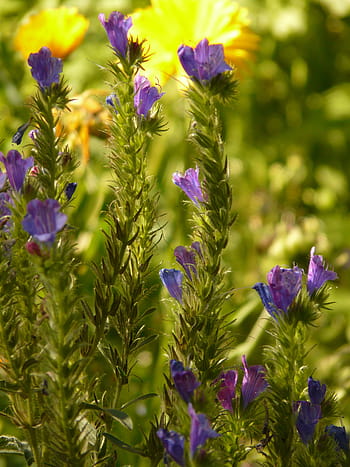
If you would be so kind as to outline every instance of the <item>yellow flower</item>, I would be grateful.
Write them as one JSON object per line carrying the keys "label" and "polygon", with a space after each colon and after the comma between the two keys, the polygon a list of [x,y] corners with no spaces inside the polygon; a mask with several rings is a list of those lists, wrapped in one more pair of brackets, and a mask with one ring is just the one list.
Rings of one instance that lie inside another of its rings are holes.
{"label": "yellow flower", "polygon": [[73,149],[80,148],[82,156],[82,161],[84,164],[88,162],[90,157],[90,136],[95,136],[101,139],[105,139],[108,134],[108,125],[110,118],[109,111],[100,104],[101,98],[106,98],[107,91],[94,89],[90,89],[73,98],[69,104],[70,112],[59,113],[55,115],[58,119],[56,130],[57,136],[64,138],[65,142]]}
{"label": "yellow flower", "polygon": [[26,59],[30,53],[36,53],[43,46],[50,48],[53,56],[59,58],[64,58],[70,54],[80,44],[83,39],[90,22],[82,15],[78,13],[77,8],[73,7],[61,7],[54,9],[46,9],[37,14],[30,16],[25,22],[21,24],[14,38],[14,45],[15,49],[21,52]]}
{"label": "yellow flower", "polygon": [[203,38],[207,38],[210,43],[223,43],[225,52],[225,59],[229,64],[237,66],[238,72],[247,67],[248,62],[254,60],[254,53],[258,47],[259,37],[248,28],[249,22],[246,9],[229,0],[151,0],[151,6],[144,9],[138,9],[131,15],[133,20],[133,27],[130,32],[134,36],[148,41],[152,55],[146,67],[149,74],[153,77],[159,76],[161,83],[171,76],[184,73],[177,56],[177,50],[181,43],[193,47]]}

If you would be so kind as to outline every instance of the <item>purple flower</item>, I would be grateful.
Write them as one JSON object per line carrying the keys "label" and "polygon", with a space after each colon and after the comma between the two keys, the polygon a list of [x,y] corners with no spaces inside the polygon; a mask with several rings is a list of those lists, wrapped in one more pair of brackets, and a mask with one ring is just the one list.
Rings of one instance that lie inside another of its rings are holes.
{"label": "purple flower", "polygon": [[295,266],[292,269],[288,268],[281,268],[280,266],[276,266],[268,273],[267,277],[274,303],[277,308],[287,312],[288,308],[294,300],[296,296],[301,288],[303,270]]}
{"label": "purple flower", "polygon": [[268,285],[261,283],[257,283],[252,287],[258,292],[263,304],[270,315],[276,320],[280,310],[287,312],[290,305],[291,305],[301,288],[303,270],[295,266],[292,268],[281,268],[280,266],[276,266],[268,273],[267,277]]}
{"label": "purple flower", "polygon": [[0,169],[0,191],[3,188],[7,179],[7,175],[5,171],[4,174]]}
{"label": "purple flower", "polygon": [[217,394],[217,397],[221,404],[223,408],[231,412],[233,411],[232,406],[232,401],[235,397],[235,393],[238,376],[238,372],[234,370],[230,370],[221,374],[217,380],[217,381],[221,381],[220,388]]}
{"label": "purple flower", "polygon": [[39,242],[46,243],[49,245],[53,243],[57,232],[63,228],[67,220],[67,216],[59,211],[60,207],[58,201],[51,199],[47,199],[43,201],[38,199],[34,199],[29,202],[27,206],[27,213],[22,222],[23,228]]}
{"label": "purple flower", "polygon": [[195,169],[191,168],[187,169],[184,175],[183,175],[178,172],[174,172],[172,179],[174,184],[180,187],[189,198],[198,206],[198,202],[204,202],[205,200],[199,180],[199,169],[198,167]]}
{"label": "purple flower", "polygon": [[64,191],[68,201],[69,200],[72,198],[72,197],[77,187],[77,183],[73,182],[67,184]]}
{"label": "purple flower", "polygon": [[184,401],[188,403],[193,395],[195,389],[201,384],[190,369],[185,369],[182,363],[175,360],[170,360],[170,369],[174,384],[178,392]]}
{"label": "purple flower", "polygon": [[125,17],[122,13],[114,11],[110,15],[108,20],[105,20],[105,16],[103,13],[99,14],[98,18],[105,29],[109,40],[111,45],[115,50],[118,53],[125,58],[127,50],[128,42],[128,37],[127,39],[128,32],[132,25],[132,17]]}
{"label": "purple flower", "polygon": [[157,431],[158,437],[161,441],[166,451],[179,466],[185,466],[184,455],[184,436],[181,435],[174,431],[168,431],[162,428]]}
{"label": "purple flower", "polygon": [[197,414],[193,408],[191,402],[188,405],[188,411],[191,418],[190,443],[190,449],[191,457],[195,457],[194,456],[198,448],[204,445],[207,439],[212,438],[216,438],[220,436],[217,432],[211,429],[209,421],[205,415],[201,413]]}
{"label": "purple flower", "polygon": [[28,170],[34,165],[34,161],[33,157],[23,159],[20,153],[16,150],[10,150],[6,158],[0,151],[0,160],[4,165],[6,169],[8,179],[11,186],[15,191],[20,191],[23,185],[25,176]]}
{"label": "purple flower", "polygon": [[297,430],[303,443],[306,444],[311,440],[314,434],[315,429],[318,422],[321,417],[321,409],[320,405],[312,403],[308,401],[299,401],[293,403],[293,411],[297,414],[296,425]]}
{"label": "purple flower", "polygon": [[193,242],[190,248],[187,248],[183,246],[179,246],[175,248],[174,253],[176,260],[184,269],[189,279],[192,279],[192,274],[197,275],[196,262],[196,257],[198,253],[198,249],[199,242]]}
{"label": "purple flower", "polygon": [[157,88],[151,86],[149,81],[145,76],[137,75],[134,80],[134,105],[137,115],[147,117],[147,115],[154,103],[162,97],[165,93],[159,93]]}
{"label": "purple flower", "polygon": [[10,195],[6,192],[0,192],[0,229],[4,228],[5,231],[8,231],[9,227],[9,216],[11,215],[11,211],[8,206],[8,204],[11,204],[12,200]]}
{"label": "purple flower", "polygon": [[319,380],[315,380],[311,377],[309,377],[308,380],[308,391],[311,403],[320,405],[324,399],[326,391],[326,386],[325,384],[321,384]]}
{"label": "purple flower", "polygon": [[40,132],[40,130],[38,129],[33,129],[29,131],[28,135],[32,140],[33,141],[35,142],[37,139]]}
{"label": "purple flower", "polygon": [[42,47],[38,53],[31,53],[28,59],[28,63],[31,67],[31,73],[33,77],[38,83],[42,89],[50,87],[52,83],[59,83],[59,75],[62,71],[63,67],[62,60],[58,58],[52,56],[50,49],[46,47]]}
{"label": "purple flower", "polygon": [[349,440],[344,427],[340,427],[333,425],[328,425],[330,426],[326,426],[325,430],[327,434],[333,437],[337,445],[338,449],[341,449],[345,451],[349,451]]}
{"label": "purple flower", "polygon": [[241,389],[243,401],[243,407],[245,408],[257,397],[267,388],[268,384],[265,378],[265,369],[262,365],[258,365],[248,366],[247,363],[246,358],[243,354],[242,361],[244,369],[244,374]]}
{"label": "purple flower", "polygon": [[310,259],[308,271],[307,285],[307,289],[310,295],[316,290],[318,290],[326,281],[331,280],[335,280],[338,278],[337,274],[333,271],[328,271],[324,263],[323,257],[320,255],[315,255],[315,247],[312,247],[310,255]]}
{"label": "purple flower", "polygon": [[209,45],[208,40],[204,37],[194,49],[188,46],[182,45],[178,48],[178,54],[181,64],[188,75],[195,78],[200,81],[205,81],[210,80],[222,72],[233,69],[224,61],[224,49],[222,44],[215,44]]}
{"label": "purple flower", "polygon": [[183,275],[181,271],[174,269],[161,269],[159,273],[162,282],[166,287],[171,296],[177,300],[182,304],[182,283]]}

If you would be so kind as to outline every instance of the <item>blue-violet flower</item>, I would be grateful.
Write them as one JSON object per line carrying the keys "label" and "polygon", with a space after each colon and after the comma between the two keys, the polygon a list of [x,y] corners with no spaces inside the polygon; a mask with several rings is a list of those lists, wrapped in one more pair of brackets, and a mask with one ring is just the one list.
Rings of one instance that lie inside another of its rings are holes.
{"label": "blue-violet flower", "polygon": [[0,161],[4,164],[9,182],[12,188],[17,191],[20,191],[22,187],[24,182],[25,176],[28,170],[33,167],[34,163],[33,157],[30,157],[23,159],[20,153],[16,150],[10,150],[5,158],[3,153],[0,152]]}
{"label": "blue-violet flower", "polygon": [[4,228],[5,231],[8,231],[10,226],[9,219],[10,214],[11,216],[11,211],[8,206],[8,204],[11,204],[12,200],[10,195],[6,192],[0,192],[0,229]]}
{"label": "blue-violet flower", "polygon": [[321,417],[321,409],[320,405],[312,403],[308,401],[298,401],[293,403],[293,411],[297,414],[296,425],[297,430],[303,443],[306,444],[311,440],[314,434],[315,429],[318,422]]}
{"label": "blue-violet flower", "polygon": [[151,86],[149,81],[145,76],[137,75],[134,80],[134,105],[137,115],[147,117],[148,113],[155,102],[161,98],[165,94],[159,92],[155,86]]}
{"label": "blue-violet flower", "polygon": [[221,381],[220,388],[217,394],[217,397],[221,404],[223,408],[231,412],[233,411],[232,404],[232,399],[234,399],[236,394],[235,393],[237,382],[238,376],[238,372],[234,370],[229,370],[229,371],[222,373],[216,381]]}
{"label": "blue-violet flower", "polygon": [[324,263],[323,257],[320,255],[315,255],[315,246],[311,250],[307,281],[307,289],[310,295],[316,290],[318,290],[326,281],[331,280],[335,280],[338,278],[337,274],[333,271],[328,271]]}
{"label": "blue-violet flower", "polygon": [[182,363],[173,359],[170,362],[170,369],[172,378],[175,386],[178,392],[182,398],[187,404],[190,400],[193,394],[195,389],[201,384],[190,369],[185,369]]}
{"label": "blue-violet flower", "polygon": [[200,81],[206,81],[210,80],[221,73],[233,69],[224,60],[224,49],[222,44],[215,44],[209,45],[208,40],[204,37],[197,45],[194,49],[188,46],[182,45],[178,48],[178,56],[185,71],[190,77],[195,78]]}
{"label": "blue-violet flower", "polygon": [[183,275],[181,271],[174,269],[161,269],[159,273],[163,285],[167,288],[170,295],[181,303],[182,303],[182,285]]}
{"label": "blue-violet flower", "polygon": [[216,438],[220,436],[215,430],[211,429],[209,421],[205,415],[201,413],[197,414],[193,408],[191,403],[188,404],[188,411],[191,418],[190,443],[190,453],[193,458],[198,448],[204,445],[207,439],[212,438]]}
{"label": "blue-violet flower", "polygon": [[333,425],[328,425],[330,426],[326,426],[325,430],[327,434],[333,437],[338,447],[338,449],[341,449],[345,451],[349,451],[349,440],[344,427],[340,427]]}
{"label": "blue-violet flower", "polygon": [[72,183],[68,183],[65,188],[65,194],[67,198],[67,200],[70,200],[72,197],[77,187],[77,183],[75,182],[70,182]]}
{"label": "blue-violet flower", "polygon": [[198,249],[199,242],[193,242],[190,248],[187,248],[183,246],[179,246],[175,248],[174,253],[176,260],[184,269],[189,279],[192,279],[192,274],[197,275],[196,262],[196,257],[198,253]]}
{"label": "blue-violet flower", "polygon": [[181,188],[188,197],[198,206],[198,202],[204,202],[205,198],[199,181],[199,168],[197,167],[196,169],[190,168],[186,170],[184,175],[178,172],[174,172],[172,179],[174,184]]}
{"label": "blue-violet flower", "polygon": [[268,285],[261,283],[256,283],[253,287],[258,293],[264,306],[271,316],[276,319],[279,314],[279,310],[286,312],[300,290],[301,290],[303,270],[295,266],[292,268],[281,268],[280,266],[276,266],[268,273],[267,277]]}
{"label": "blue-violet flower", "polygon": [[67,219],[67,216],[59,211],[60,206],[57,200],[51,199],[42,200],[34,199],[29,202],[27,206],[27,213],[22,222],[22,225],[24,229],[38,241],[50,245],[54,242],[56,233],[62,229],[66,223]]}
{"label": "blue-violet flower", "polygon": [[320,405],[324,399],[326,391],[326,386],[325,384],[321,384],[319,380],[315,380],[311,377],[309,377],[308,380],[308,391],[311,403],[314,404],[318,404]]}
{"label": "blue-violet flower", "polygon": [[183,466],[185,465],[184,456],[184,442],[185,440],[183,435],[181,435],[174,431],[168,431],[162,428],[157,431],[158,437],[161,441],[166,451],[178,465]]}
{"label": "blue-violet flower", "polygon": [[248,366],[246,358],[243,354],[242,361],[244,370],[244,374],[242,382],[241,390],[243,401],[243,407],[245,408],[267,388],[268,384],[265,378],[265,369],[262,365],[258,365]]}
{"label": "blue-violet flower", "polygon": [[132,17],[125,17],[122,13],[114,11],[110,15],[108,20],[105,20],[105,16],[103,13],[99,14],[98,18],[105,29],[109,40],[111,45],[119,55],[125,58],[127,50],[128,42],[128,37],[127,39],[128,32],[132,25]]}
{"label": "blue-violet flower", "polygon": [[34,79],[38,82],[39,86],[43,89],[50,87],[54,83],[59,83],[59,76],[63,68],[63,64],[61,59],[52,56],[50,49],[46,47],[42,47],[38,53],[31,53],[28,59],[28,63],[31,67],[31,73]]}

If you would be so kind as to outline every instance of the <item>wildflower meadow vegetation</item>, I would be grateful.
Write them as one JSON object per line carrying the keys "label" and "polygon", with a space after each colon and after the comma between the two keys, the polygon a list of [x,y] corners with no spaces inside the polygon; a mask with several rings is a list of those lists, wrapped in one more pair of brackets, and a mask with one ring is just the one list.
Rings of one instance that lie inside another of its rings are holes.
{"label": "wildflower meadow vegetation", "polygon": [[349,213],[350,45],[350,1],[321,0],[282,1],[180,0],[69,2],[19,1],[1,3],[2,32],[0,54],[0,467],[187,466],[345,467],[350,465],[350,273]]}

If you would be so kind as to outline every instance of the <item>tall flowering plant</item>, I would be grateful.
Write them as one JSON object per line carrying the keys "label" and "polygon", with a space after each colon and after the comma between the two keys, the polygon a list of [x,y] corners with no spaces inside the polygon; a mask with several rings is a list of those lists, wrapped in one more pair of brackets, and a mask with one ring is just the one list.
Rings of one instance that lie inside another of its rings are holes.
{"label": "tall flowering plant", "polygon": [[[62,77],[63,63],[45,46],[27,58],[37,89],[31,101],[31,120],[17,129],[13,141],[19,148],[0,155],[0,345],[1,388],[10,400],[5,413],[21,431],[21,437],[0,436],[0,452],[22,454],[27,465],[80,467],[120,465],[125,451],[133,458],[134,465],[178,465],[183,466],[238,465],[249,457],[268,467],[303,465],[349,465],[349,442],[345,427],[336,424],[340,413],[333,391],[316,377],[317,369],[308,369],[308,332],[328,304],[330,285],[339,277],[312,248],[307,274],[299,267],[273,267],[264,281],[253,286],[269,316],[271,342],[255,363],[252,355],[243,355],[238,363],[228,358],[236,340],[233,316],[223,311],[234,290],[227,282],[223,256],[235,217],[219,108],[232,103],[236,89],[235,71],[225,60],[223,46],[202,38],[195,47],[178,43],[178,59],[187,75],[186,99],[191,120],[188,138],[195,150],[192,167],[173,173],[172,182],[182,191],[191,207],[191,232],[188,246],[178,245],[174,252],[174,267],[160,269],[159,278],[173,300],[174,326],[166,343],[168,363],[162,393],[132,394],[132,375],[137,373],[138,354],[157,338],[158,330],[147,330],[147,317],[156,310],[148,278],[155,269],[154,255],[160,236],[158,198],[147,162],[149,142],[164,130],[161,109],[164,93],[146,77],[147,55],[144,41],[131,37],[132,18],[113,11],[107,19],[102,12],[98,18],[108,37],[113,57],[106,67],[110,78],[110,94],[105,101],[110,117],[110,136],[107,145],[107,164],[111,174],[111,202],[104,208],[104,254],[90,267],[94,277],[93,290],[83,293],[80,284],[80,258],[74,243],[74,220],[67,209],[79,188],[74,178],[75,158],[56,131],[57,115],[70,109],[69,89]],[[161,395],[162,405],[147,430],[142,426],[143,441],[135,444],[124,441],[126,432],[134,429],[129,407],[138,402]],[[31,145],[20,147],[25,132],[30,127]]]}

